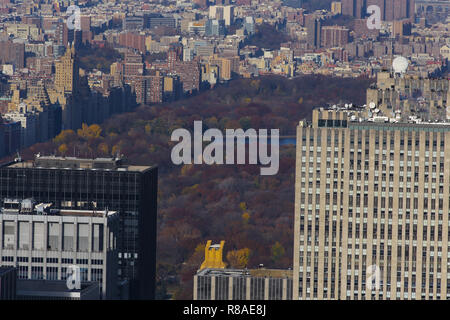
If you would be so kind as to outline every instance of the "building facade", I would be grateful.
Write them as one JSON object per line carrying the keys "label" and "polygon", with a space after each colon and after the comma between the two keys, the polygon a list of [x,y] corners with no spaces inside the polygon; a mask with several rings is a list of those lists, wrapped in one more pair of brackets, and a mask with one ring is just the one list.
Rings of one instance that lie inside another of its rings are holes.
{"label": "building facade", "polygon": [[252,270],[232,269],[202,269],[194,277],[194,293],[193,291],[194,300],[292,300],[292,270],[281,270],[259,269]]}
{"label": "building facade", "polygon": [[39,202],[52,203],[58,208],[66,210],[110,210],[119,211],[119,239],[118,243],[119,273],[119,280],[129,282],[131,298],[153,299],[155,286],[156,252],[156,225],[157,167],[125,165],[120,158],[108,158],[84,159],[72,157],[36,156],[34,161],[13,163],[7,164],[0,168],[0,197],[20,199],[32,198]]}
{"label": "building facade", "polygon": [[[448,299],[450,295],[449,209],[450,203],[450,126],[445,124],[419,123],[400,123],[359,120],[360,115],[348,111],[314,110],[312,123],[301,122],[297,128],[294,250],[293,299]],[[368,285],[370,280],[376,280],[378,286]],[[373,271],[379,271],[378,277]]]}
{"label": "building facade", "polygon": [[15,199],[4,199],[0,217],[0,253],[2,266],[16,266],[18,279],[47,280],[66,280],[69,268],[75,266],[80,269],[80,282],[93,281],[98,282],[102,299],[117,299],[119,295],[117,286],[118,280],[117,268],[118,264],[117,238],[119,227],[117,211],[73,210],[60,210],[52,207],[50,203],[45,203],[38,204],[32,199],[19,200]]}

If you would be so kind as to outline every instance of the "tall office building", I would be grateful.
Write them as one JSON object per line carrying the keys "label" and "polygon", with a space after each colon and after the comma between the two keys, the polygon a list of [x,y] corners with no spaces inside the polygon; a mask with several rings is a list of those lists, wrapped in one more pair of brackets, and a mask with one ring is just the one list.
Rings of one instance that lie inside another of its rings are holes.
{"label": "tall office building", "polygon": [[367,8],[372,5],[376,5],[380,8],[382,20],[391,21],[402,19],[410,18],[410,19],[414,17],[415,7],[415,0],[342,0],[342,14],[352,16],[358,19],[364,18],[369,15],[367,13]]}
{"label": "tall office building", "polygon": [[313,48],[317,48],[321,46],[321,21],[314,16],[310,16],[307,21],[306,28],[307,26],[307,43]]}
{"label": "tall office building", "polygon": [[342,14],[342,2],[334,1],[331,4],[331,12],[334,14]]}
{"label": "tall office building", "polygon": [[366,3],[367,7],[372,6],[370,5],[375,5],[379,7],[380,8],[381,18],[383,20],[385,20],[385,4],[386,0],[366,0]]}
{"label": "tall office building", "polygon": [[244,21],[243,27],[245,31],[249,35],[251,35],[255,33],[255,22],[253,17],[249,16],[250,17],[246,17]]}
{"label": "tall office building", "polygon": [[296,168],[293,288],[294,299],[450,299],[449,217],[450,192],[450,125],[427,123],[394,123],[385,118],[374,118],[370,121],[362,120],[365,111],[314,110],[312,123],[301,122],[297,128],[297,141]]}
{"label": "tall office building", "polygon": [[345,15],[353,16],[359,19],[360,19],[365,16],[365,11],[364,13],[365,7],[365,0],[342,0],[342,14]]}
{"label": "tall office building", "polygon": [[156,248],[156,226],[157,166],[141,166],[127,165],[119,158],[107,158],[85,159],[71,157],[37,156],[33,161],[7,164],[0,168],[0,198],[14,198],[19,199],[34,198],[37,202],[52,203],[58,208],[65,210],[104,210],[119,211],[119,239],[118,243],[119,273],[119,280],[128,280],[131,288],[131,298],[138,299],[153,299],[155,290]]}
{"label": "tall office building", "polygon": [[210,6],[209,9],[209,19],[224,20],[225,22],[225,26],[229,26],[233,23],[234,19],[234,7],[231,5],[226,5],[224,6],[220,5],[216,5],[214,6]]}
{"label": "tall office building", "polygon": [[32,199],[3,199],[0,215],[0,253],[2,266],[15,266],[17,270],[17,277],[21,279],[44,280],[66,280],[68,276],[68,269],[72,266],[77,266],[80,271],[80,282],[93,281],[99,284],[102,299],[115,299],[119,298],[117,267],[118,269],[117,241],[119,221],[117,212],[105,210],[60,210],[53,207],[51,203],[42,203],[38,204]]}

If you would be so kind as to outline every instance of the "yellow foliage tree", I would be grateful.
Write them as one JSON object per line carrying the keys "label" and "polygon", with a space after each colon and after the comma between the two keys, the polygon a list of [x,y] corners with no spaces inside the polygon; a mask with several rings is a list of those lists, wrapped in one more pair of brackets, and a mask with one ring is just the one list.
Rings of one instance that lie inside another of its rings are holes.
{"label": "yellow foliage tree", "polygon": [[75,138],[75,132],[72,130],[64,130],[52,140],[57,144],[62,143],[66,143]]}
{"label": "yellow foliage tree", "polygon": [[260,80],[252,80],[250,84],[251,86],[257,89],[258,89],[260,84]]}
{"label": "yellow foliage tree", "polygon": [[239,205],[242,211],[246,211],[247,210],[247,206],[245,202],[241,202]]}
{"label": "yellow foliage tree", "polygon": [[302,104],[303,102],[303,97],[300,97],[298,101],[299,104]]}
{"label": "yellow foliage tree", "polygon": [[250,218],[250,214],[248,212],[244,212],[242,215],[243,222],[246,224],[247,224]]}
{"label": "yellow foliage tree", "polygon": [[61,154],[65,155],[68,150],[68,148],[66,144],[64,143],[65,144],[61,144],[58,149],[58,150]]}
{"label": "yellow foliage tree", "polygon": [[82,126],[82,128],[77,130],[77,132],[78,136],[84,139],[97,138],[99,137],[102,130],[100,126],[96,124],[89,126],[87,124],[83,123]]}
{"label": "yellow foliage tree", "polygon": [[246,248],[242,248],[244,249],[229,251],[227,254],[227,259],[230,264],[231,267],[241,269],[246,267],[247,266],[250,254],[250,249]]}
{"label": "yellow foliage tree", "polygon": [[276,242],[272,247],[272,260],[275,262],[279,261],[285,254],[285,250],[283,246],[282,246],[280,242],[276,241]]}
{"label": "yellow foliage tree", "polygon": [[117,153],[120,148],[120,146],[118,145],[114,145],[112,148],[111,153],[114,155]]}
{"label": "yellow foliage tree", "polygon": [[193,165],[191,164],[185,164],[181,169],[181,175],[183,176],[187,176],[189,172],[190,172],[193,167]]}
{"label": "yellow foliage tree", "polygon": [[99,144],[98,148],[100,152],[102,152],[104,154],[108,154],[109,148],[107,144],[106,143],[103,143]]}
{"label": "yellow foliage tree", "polygon": [[152,128],[151,128],[150,124],[146,124],[145,127],[145,131],[148,135],[150,133]]}
{"label": "yellow foliage tree", "polygon": [[183,194],[187,194],[196,192],[197,188],[198,190],[199,184],[196,184],[192,185],[193,186],[183,188],[182,193]]}

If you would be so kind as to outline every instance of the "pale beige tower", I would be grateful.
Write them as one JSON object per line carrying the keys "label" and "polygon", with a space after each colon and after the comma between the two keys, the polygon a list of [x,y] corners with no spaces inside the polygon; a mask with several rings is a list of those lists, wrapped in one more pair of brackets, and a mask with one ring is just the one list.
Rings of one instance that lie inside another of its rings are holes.
{"label": "pale beige tower", "polygon": [[55,90],[59,93],[75,93],[77,89],[79,78],[79,71],[78,60],[73,43],[67,50],[60,60],[56,62],[55,67],[56,71],[55,76]]}

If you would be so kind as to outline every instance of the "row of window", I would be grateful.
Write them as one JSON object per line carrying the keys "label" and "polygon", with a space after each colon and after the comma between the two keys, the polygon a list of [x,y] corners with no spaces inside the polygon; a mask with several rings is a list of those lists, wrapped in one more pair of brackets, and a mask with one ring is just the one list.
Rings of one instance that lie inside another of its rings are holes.
{"label": "row of window", "polygon": [[[88,265],[89,263],[89,259],[79,259],[65,258],[61,258],[61,263],[64,264],[74,264],[75,261],[77,265]],[[16,262],[21,263],[28,263],[30,259],[27,257],[18,256],[16,260]],[[59,258],[46,258],[46,260],[45,260],[47,264],[55,264],[59,263]],[[42,257],[32,257],[31,260],[32,263],[44,263],[44,258]],[[12,256],[2,256],[2,261],[5,262],[14,262],[14,257]],[[101,259],[91,259],[91,264],[94,265],[103,265],[103,260]]]}

